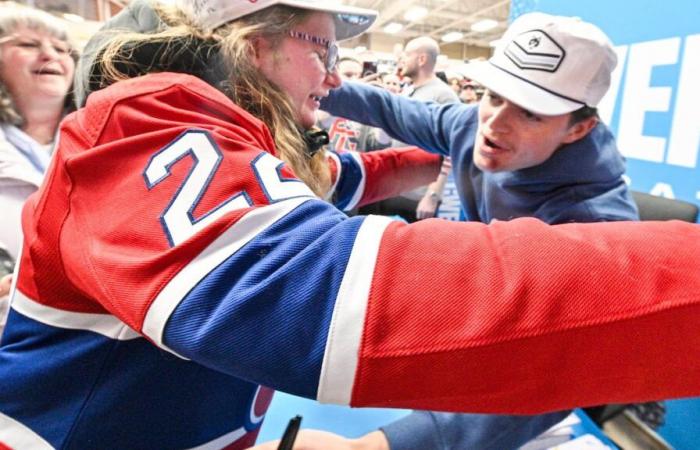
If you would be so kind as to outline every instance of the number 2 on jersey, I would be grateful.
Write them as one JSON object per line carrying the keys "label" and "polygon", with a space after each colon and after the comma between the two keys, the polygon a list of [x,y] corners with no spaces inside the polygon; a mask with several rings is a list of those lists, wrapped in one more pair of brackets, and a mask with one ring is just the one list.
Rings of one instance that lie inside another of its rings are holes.
{"label": "number 2 on jersey", "polygon": [[[192,168],[173,198],[162,214],[160,219],[171,246],[176,246],[229,212],[253,206],[251,198],[245,191],[237,193],[200,217],[194,218],[194,211],[221,163],[223,156],[216,144],[206,131],[198,130],[189,130],[181,135],[151,158],[145,170],[144,176],[149,191],[169,176],[171,167],[186,156],[191,155],[194,162]],[[263,152],[251,163],[259,181],[270,203],[294,197],[305,196],[314,196],[311,190],[301,181],[282,179],[279,172],[282,162],[268,153]]]}

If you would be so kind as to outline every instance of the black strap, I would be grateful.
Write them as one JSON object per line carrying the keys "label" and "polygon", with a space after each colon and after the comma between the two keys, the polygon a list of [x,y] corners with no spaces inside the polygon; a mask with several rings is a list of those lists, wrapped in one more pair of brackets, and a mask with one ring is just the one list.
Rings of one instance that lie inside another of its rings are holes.
{"label": "black strap", "polygon": [[329,138],[328,134],[325,130],[316,129],[304,130],[303,135],[307,147],[306,152],[308,157],[311,158],[320,150],[329,143]]}

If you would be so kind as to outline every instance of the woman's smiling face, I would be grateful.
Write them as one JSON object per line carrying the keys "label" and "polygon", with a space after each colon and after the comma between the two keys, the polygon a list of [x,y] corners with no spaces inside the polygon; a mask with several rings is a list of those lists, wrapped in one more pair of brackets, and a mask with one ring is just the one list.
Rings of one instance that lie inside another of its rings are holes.
{"label": "woman's smiling face", "polygon": [[71,54],[71,49],[68,43],[57,38],[46,32],[26,27],[17,27],[12,34],[0,39],[0,76],[13,98],[26,98],[30,96],[39,100],[51,98],[64,99],[69,90],[72,83],[75,67],[75,63]]}

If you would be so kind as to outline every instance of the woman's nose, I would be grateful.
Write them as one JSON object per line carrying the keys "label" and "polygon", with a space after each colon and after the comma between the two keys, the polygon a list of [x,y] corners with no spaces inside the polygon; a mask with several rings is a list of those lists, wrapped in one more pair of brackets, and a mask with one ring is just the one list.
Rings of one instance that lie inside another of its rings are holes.
{"label": "woman's nose", "polygon": [[327,72],[326,79],[326,83],[332,87],[330,88],[335,88],[339,87],[342,83],[342,80],[337,70],[337,68],[334,68],[331,72]]}
{"label": "woman's nose", "polygon": [[42,59],[51,60],[59,59],[60,55],[58,51],[50,44],[42,44],[40,48],[40,56]]}

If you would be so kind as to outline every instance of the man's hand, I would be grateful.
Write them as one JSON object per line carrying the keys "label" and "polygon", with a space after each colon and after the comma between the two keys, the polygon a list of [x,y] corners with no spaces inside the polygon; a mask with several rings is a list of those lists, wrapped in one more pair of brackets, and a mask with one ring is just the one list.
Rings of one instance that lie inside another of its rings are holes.
{"label": "man's hand", "polygon": [[[308,429],[306,430],[300,430],[295,441],[294,450],[389,450],[389,445],[382,431],[375,431],[367,434],[357,439],[350,439],[330,432]],[[280,441],[277,440],[264,443],[254,446],[249,450],[276,450]]]}
{"label": "man's hand", "polygon": [[440,203],[440,199],[434,191],[428,190],[418,204],[416,210],[416,216],[418,220],[435,217]]}
{"label": "man's hand", "polygon": [[12,274],[8,274],[3,277],[0,281],[0,297],[2,297],[9,294],[11,286],[12,280]]}
{"label": "man's hand", "polygon": [[380,79],[380,74],[378,73],[371,73],[359,79],[359,81],[373,85],[379,87],[383,87],[383,86]]}

